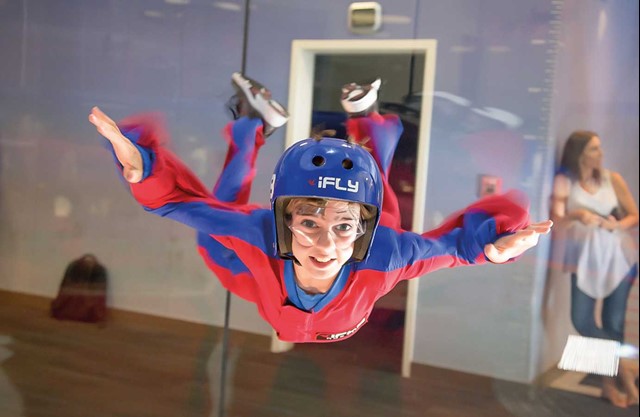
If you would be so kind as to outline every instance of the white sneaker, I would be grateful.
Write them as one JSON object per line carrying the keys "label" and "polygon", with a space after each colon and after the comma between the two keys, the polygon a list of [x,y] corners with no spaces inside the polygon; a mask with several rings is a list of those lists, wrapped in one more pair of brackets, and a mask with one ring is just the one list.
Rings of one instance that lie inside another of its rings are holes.
{"label": "white sneaker", "polygon": [[376,106],[378,97],[378,91],[381,85],[381,79],[379,78],[370,84],[360,85],[355,83],[345,84],[342,88],[341,104],[344,110],[351,116],[365,115],[372,110]]}
{"label": "white sneaker", "polygon": [[264,128],[265,135],[269,135],[278,128],[282,126],[287,122],[289,115],[286,109],[271,97],[271,91],[261,84],[254,80],[244,76],[240,72],[232,73],[232,84],[237,90],[237,98],[236,102],[232,104],[236,109],[231,109],[236,118],[243,116],[256,117],[260,117],[265,125]]}

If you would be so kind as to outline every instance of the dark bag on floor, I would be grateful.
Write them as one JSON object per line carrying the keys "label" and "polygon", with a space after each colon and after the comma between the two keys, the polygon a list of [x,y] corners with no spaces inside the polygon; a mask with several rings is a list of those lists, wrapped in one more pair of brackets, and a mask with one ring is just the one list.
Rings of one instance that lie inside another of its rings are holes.
{"label": "dark bag on floor", "polygon": [[51,302],[51,316],[57,319],[90,322],[101,322],[106,319],[107,311],[106,305],[107,287],[107,272],[105,267],[99,263],[95,256],[87,254],[69,264],[66,270],[56,298]]}

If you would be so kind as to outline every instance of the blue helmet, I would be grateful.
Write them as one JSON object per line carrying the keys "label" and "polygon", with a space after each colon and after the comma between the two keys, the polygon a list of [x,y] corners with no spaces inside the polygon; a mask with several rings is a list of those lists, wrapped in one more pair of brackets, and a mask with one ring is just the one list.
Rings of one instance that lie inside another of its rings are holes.
{"label": "blue helmet", "polygon": [[290,199],[295,197],[329,199],[360,203],[368,207],[375,214],[372,218],[364,220],[365,233],[355,243],[352,259],[358,261],[366,259],[381,213],[383,193],[383,183],[378,166],[369,152],[357,144],[334,138],[309,138],[296,143],[285,151],[276,165],[271,182],[270,198],[272,210],[275,216],[278,253],[282,258],[292,258],[291,241],[291,233],[285,222],[285,208]]}

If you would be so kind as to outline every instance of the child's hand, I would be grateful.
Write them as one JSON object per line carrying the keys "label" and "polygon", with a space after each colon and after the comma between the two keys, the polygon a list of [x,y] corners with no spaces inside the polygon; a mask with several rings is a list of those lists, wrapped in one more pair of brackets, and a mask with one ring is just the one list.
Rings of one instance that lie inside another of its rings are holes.
{"label": "child's hand", "polygon": [[551,220],[546,221],[532,224],[526,228],[509,235],[502,237],[492,244],[485,245],[484,250],[485,255],[492,263],[503,263],[522,254],[527,250],[537,245],[540,234],[548,234],[553,224]]}
{"label": "child's hand", "polygon": [[143,174],[143,164],[141,155],[137,148],[121,133],[116,123],[97,107],[93,107],[88,118],[91,123],[96,126],[98,132],[111,142],[117,158],[123,167],[123,175],[126,180],[131,183],[136,183],[141,181]]}

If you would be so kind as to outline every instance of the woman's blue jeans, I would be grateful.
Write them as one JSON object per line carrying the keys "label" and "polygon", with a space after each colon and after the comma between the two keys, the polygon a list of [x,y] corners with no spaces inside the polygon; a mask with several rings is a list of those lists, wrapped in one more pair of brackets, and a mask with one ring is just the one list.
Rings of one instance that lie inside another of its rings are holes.
{"label": "woman's blue jeans", "polygon": [[608,296],[603,301],[601,320],[603,328],[597,327],[594,315],[596,300],[583,292],[577,287],[577,277],[575,273],[571,275],[571,314],[572,322],[576,330],[581,336],[620,341],[622,344],[624,337],[624,331],[625,317],[628,297],[631,289],[636,278],[638,269],[636,264],[631,269],[627,275],[616,289]]}

